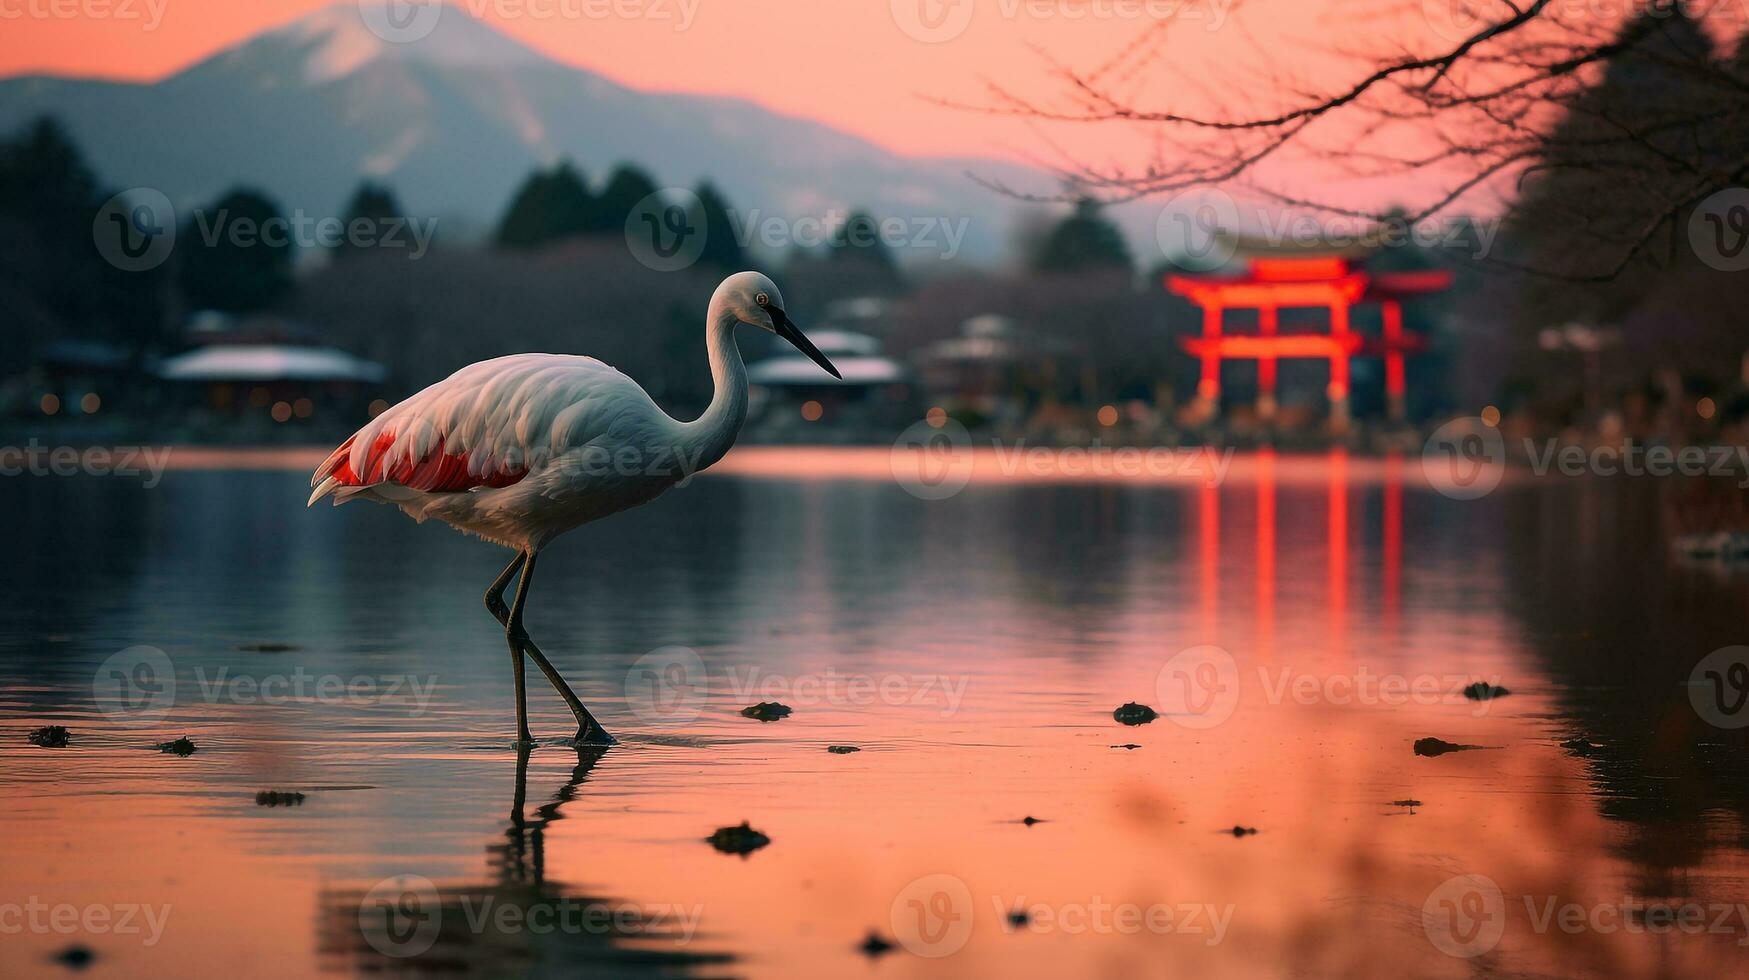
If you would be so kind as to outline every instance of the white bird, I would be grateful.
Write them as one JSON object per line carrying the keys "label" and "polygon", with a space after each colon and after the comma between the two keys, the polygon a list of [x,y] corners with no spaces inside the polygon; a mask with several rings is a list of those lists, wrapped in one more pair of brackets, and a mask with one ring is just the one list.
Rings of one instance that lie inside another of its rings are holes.
{"label": "white bird", "polygon": [[[747,412],[747,378],[733,333],[739,324],[750,324],[782,337],[836,377],[840,373],[786,316],[781,295],[769,278],[755,271],[728,276],[712,295],[706,318],[706,341],[714,391],[709,407],[692,423],[672,419],[629,377],[597,359],[576,355],[526,354],[505,356],[470,365],[381,413],[336,449],[313,473],[310,505],[331,494],[336,505],[358,498],[396,505],[420,522],[432,517],[518,553],[485,593],[486,608],[504,625],[514,670],[519,747],[533,746],[527,722],[523,667],[526,652],[565,700],[578,721],[577,743],[609,744],[613,741],[530,639],[523,626],[523,612],[538,553],[562,532],[644,503],[720,459],[734,443]],[[511,607],[504,607],[503,593],[520,568],[521,578]]]}

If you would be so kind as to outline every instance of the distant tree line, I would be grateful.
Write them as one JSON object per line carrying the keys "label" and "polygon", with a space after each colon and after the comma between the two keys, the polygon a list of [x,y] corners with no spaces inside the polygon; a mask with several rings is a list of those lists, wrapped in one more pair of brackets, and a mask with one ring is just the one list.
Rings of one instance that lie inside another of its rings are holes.
{"label": "distant tree line", "polygon": [[167,286],[161,271],[126,272],[105,261],[93,246],[93,224],[113,191],[102,188],[80,153],[58,123],[43,118],[0,144],[0,309],[6,321],[0,332],[0,363],[19,364],[36,345],[64,337],[110,341],[138,353],[154,343],[163,325]]}
{"label": "distant tree line", "polygon": [[[707,232],[703,254],[684,274],[667,276],[639,267],[626,248],[625,230],[642,209],[668,206],[648,172],[629,164],[615,167],[594,185],[569,161],[536,170],[516,189],[487,241],[495,253],[484,265],[476,253],[397,267],[393,250],[366,248],[346,237],[326,248],[326,272],[300,272],[306,237],[261,234],[294,214],[262,189],[241,184],[176,217],[176,244],[161,266],[128,272],[105,260],[94,240],[94,222],[117,192],[101,186],[79,150],[58,123],[44,119],[0,142],[0,353],[14,371],[32,363],[42,344],[61,338],[111,341],[140,359],[176,347],[186,314],[206,308],[240,315],[273,309],[308,318],[350,348],[384,360],[414,384],[460,356],[482,356],[535,346],[596,350],[648,375],[655,389],[682,405],[708,398],[697,313],[719,274],[759,262],[747,253],[752,234],[719,189],[704,181],[685,203],[687,226]],[[877,214],[854,209],[814,247],[792,247],[776,270],[797,308],[817,311],[834,298],[913,291]],[[1048,225],[1025,248],[1024,269],[1051,274],[1113,273],[1112,287],[1129,291],[1131,258],[1118,232],[1088,199]],[[365,180],[354,190],[340,218],[341,226],[411,221],[394,191],[381,181]],[[666,299],[647,311],[613,300],[603,322],[579,323],[585,295],[627,297],[633,282]],[[571,287],[547,291],[551,267],[520,258],[545,249],[571,255],[581,271]],[[478,348],[458,349],[446,332],[471,316],[500,324]],[[484,299],[479,308],[460,303],[450,281],[478,265],[467,288]],[[435,305],[420,301],[426,293],[448,297]]]}

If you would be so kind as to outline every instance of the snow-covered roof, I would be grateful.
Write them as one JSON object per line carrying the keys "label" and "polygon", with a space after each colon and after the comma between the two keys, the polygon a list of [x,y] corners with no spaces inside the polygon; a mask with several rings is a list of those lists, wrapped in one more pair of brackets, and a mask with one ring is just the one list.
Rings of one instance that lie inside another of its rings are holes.
{"label": "snow-covered roof", "polygon": [[214,344],[163,360],[158,367],[158,375],[167,380],[190,381],[255,381],[288,380],[381,382],[387,373],[382,366],[331,347],[264,344]]}
{"label": "snow-covered roof", "polygon": [[905,381],[906,375],[903,365],[884,357],[853,356],[844,358],[832,357],[833,362],[843,375],[842,380],[833,378],[810,359],[800,355],[776,357],[761,361],[747,368],[750,383],[774,387],[791,386],[873,385]]}
{"label": "snow-covered roof", "polygon": [[847,330],[835,329],[822,329],[806,333],[808,338],[820,350],[830,356],[839,354],[857,356],[877,355],[881,343],[875,338],[866,334]]}

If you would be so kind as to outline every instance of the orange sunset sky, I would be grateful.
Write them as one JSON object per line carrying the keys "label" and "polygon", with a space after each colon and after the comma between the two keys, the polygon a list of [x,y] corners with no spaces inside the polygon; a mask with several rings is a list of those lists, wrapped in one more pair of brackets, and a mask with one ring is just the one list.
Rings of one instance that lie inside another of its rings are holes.
{"label": "orange sunset sky", "polygon": [[[1023,121],[934,106],[926,97],[979,102],[988,78],[1037,96],[1056,92],[1045,55],[1075,67],[1093,67],[1175,14],[1161,60],[1127,83],[1149,103],[1185,108],[1280,88],[1262,84],[1266,76],[1331,87],[1362,72],[1360,61],[1343,55],[1432,38],[1420,3],[1401,0],[771,0],[450,0],[520,41],[558,60],[595,71],[634,87],[743,96],[782,112],[818,119],[906,154],[1049,158],[1049,141]],[[329,4],[330,0],[0,0],[0,74],[45,73],[139,80],[159,79],[239,41]],[[1073,141],[1082,160],[1130,159],[1145,145],[1133,129],[1083,126],[1054,138]],[[904,22],[946,24],[970,16],[950,39],[928,44],[907,33]]]}

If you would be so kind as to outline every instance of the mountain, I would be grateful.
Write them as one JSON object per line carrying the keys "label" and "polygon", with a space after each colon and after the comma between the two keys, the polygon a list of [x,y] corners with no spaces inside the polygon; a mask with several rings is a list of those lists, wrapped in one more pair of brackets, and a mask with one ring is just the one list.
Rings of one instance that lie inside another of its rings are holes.
{"label": "mountain", "polygon": [[[963,257],[986,262],[1002,256],[1018,205],[969,181],[966,170],[1035,188],[1043,183],[1039,173],[997,161],[906,158],[817,122],[782,115],[739,99],[635,90],[552,60],[508,38],[456,6],[445,7],[432,33],[413,43],[390,43],[371,31],[356,4],[324,9],[214,55],[166,79],[146,84],[36,76],[0,80],[0,130],[12,131],[41,114],[55,115],[68,127],[108,185],[156,187],[181,209],[205,204],[233,185],[249,184],[314,217],[338,215],[356,184],[366,176],[387,181],[408,210],[479,232],[494,225],[530,170],[569,157],[597,183],[617,162],[637,162],[665,185],[690,187],[706,177],[723,189],[737,211],[791,219],[862,207],[879,216],[967,220]],[[903,258],[934,254],[919,248],[899,251]]]}

